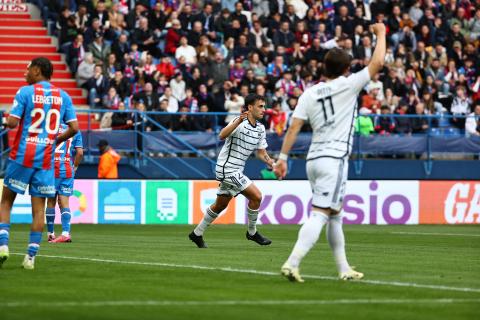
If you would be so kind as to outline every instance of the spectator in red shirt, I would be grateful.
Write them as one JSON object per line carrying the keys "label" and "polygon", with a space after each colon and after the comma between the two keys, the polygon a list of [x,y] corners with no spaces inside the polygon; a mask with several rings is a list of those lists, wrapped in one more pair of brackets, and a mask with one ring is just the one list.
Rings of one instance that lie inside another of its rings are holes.
{"label": "spectator in red shirt", "polygon": [[179,45],[181,36],[181,25],[180,20],[176,19],[172,21],[172,26],[168,31],[166,35],[166,38],[165,51],[167,54],[174,55],[176,50]]}
{"label": "spectator in red shirt", "polygon": [[170,80],[172,76],[173,76],[175,72],[175,68],[171,62],[171,58],[169,56],[165,55],[161,58],[161,62],[156,66],[157,73],[158,72],[165,75],[168,80]]}

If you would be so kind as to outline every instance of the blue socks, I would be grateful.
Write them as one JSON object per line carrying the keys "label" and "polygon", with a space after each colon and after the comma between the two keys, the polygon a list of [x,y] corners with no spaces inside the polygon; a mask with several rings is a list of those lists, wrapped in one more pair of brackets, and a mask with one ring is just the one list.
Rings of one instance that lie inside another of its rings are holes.
{"label": "blue socks", "polygon": [[9,236],[10,224],[4,223],[0,223],[0,246],[7,245],[8,245],[9,240]]}
{"label": "blue socks", "polygon": [[61,209],[61,216],[62,230],[62,234],[64,235],[68,235],[70,232],[70,224],[71,216],[70,209],[68,208],[65,208]]}
{"label": "blue socks", "polygon": [[42,232],[38,232],[32,231],[30,233],[28,249],[27,250],[27,254],[31,257],[35,257],[38,251],[42,236]]}
{"label": "blue socks", "polygon": [[46,215],[47,229],[48,233],[54,233],[54,228],[55,212],[55,208],[46,208]]}

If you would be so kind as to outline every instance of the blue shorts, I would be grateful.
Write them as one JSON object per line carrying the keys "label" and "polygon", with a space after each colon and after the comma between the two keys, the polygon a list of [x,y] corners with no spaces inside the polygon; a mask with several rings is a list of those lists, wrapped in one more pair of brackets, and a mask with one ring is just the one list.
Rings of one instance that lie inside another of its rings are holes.
{"label": "blue shorts", "polygon": [[74,179],[73,177],[71,178],[55,178],[55,187],[57,194],[64,196],[70,197],[73,193]]}
{"label": "blue shorts", "polygon": [[29,191],[29,195],[36,197],[55,197],[56,192],[55,185],[54,168],[47,170],[36,168],[28,168],[14,161],[9,159],[4,180],[4,185],[12,191],[16,193],[24,194],[28,186],[30,186]]}

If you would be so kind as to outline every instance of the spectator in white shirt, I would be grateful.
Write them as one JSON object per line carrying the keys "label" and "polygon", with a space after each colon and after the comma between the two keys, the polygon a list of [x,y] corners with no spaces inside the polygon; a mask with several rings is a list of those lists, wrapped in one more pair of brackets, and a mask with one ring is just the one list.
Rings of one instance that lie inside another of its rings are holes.
{"label": "spectator in white shirt", "polygon": [[188,45],[188,40],[186,36],[182,36],[180,39],[180,46],[176,49],[175,56],[176,59],[179,60],[179,58],[183,56],[185,59],[186,63],[192,65],[192,64],[196,64],[197,60],[197,54],[195,48],[192,46]]}
{"label": "spectator in white shirt", "polygon": [[480,136],[480,101],[477,101],[474,110],[474,112],[469,115],[466,120],[465,128],[466,132],[467,135],[471,135]]}
{"label": "spectator in white shirt", "polygon": [[178,100],[173,96],[172,89],[168,86],[165,88],[164,95],[161,96],[159,100],[161,101],[165,99],[166,100],[168,100],[168,106],[167,111],[173,113],[178,112],[179,105],[178,104]]}
{"label": "spectator in white shirt", "polygon": [[183,76],[181,72],[177,70],[174,75],[174,78],[171,79],[169,84],[172,91],[172,95],[177,99],[177,101],[181,102],[186,99],[186,94],[185,92],[186,88],[186,84],[184,80],[183,81]]}

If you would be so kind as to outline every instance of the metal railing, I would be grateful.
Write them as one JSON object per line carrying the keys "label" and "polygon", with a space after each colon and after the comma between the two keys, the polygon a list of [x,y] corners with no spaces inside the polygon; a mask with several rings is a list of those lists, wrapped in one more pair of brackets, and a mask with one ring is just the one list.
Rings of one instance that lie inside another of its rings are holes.
{"label": "metal railing", "polygon": [[[96,144],[100,139],[106,139],[111,141],[114,148],[118,151],[129,153],[129,160],[131,164],[138,168],[150,163],[174,179],[179,176],[159,160],[158,153],[170,156],[200,177],[207,177],[204,173],[181,156],[176,156],[186,154],[206,161],[213,172],[215,164],[215,157],[223,143],[218,137],[218,132],[226,125],[224,118],[233,114],[209,112],[205,113],[187,113],[141,112],[134,110],[121,111],[115,110],[77,110],[77,114],[87,114],[87,122],[80,125],[88,130],[83,132],[85,151],[85,161],[93,163],[98,155]],[[434,154],[439,152],[452,153],[457,152],[471,155],[480,153],[480,137],[467,137],[462,129],[455,128],[451,123],[453,118],[464,122],[468,116],[438,115],[403,115],[390,114],[386,115],[367,115],[374,122],[379,117],[384,117],[390,119],[392,123],[398,123],[398,119],[421,119],[425,121],[428,127],[423,133],[398,133],[394,131],[386,135],[380,135],[373,133],[366,135],[355,134],[352,155],[360,169],[364,158],[369,157],[401,156],[407,154],[413,154],[419,158],[419,153],[425,161],[427,166],[431,167]],[[103,117],[108,113],[127,113],[132,125],[115,128],[93,128],[98,122],[93,120],[95,114],[99,118]],[[211,132],[191,131],[177,131],[173,130],[178,119],[182,115],[189,117],[188,121],[210,121]],[[312,133],[305,132],[300,134],[296,145],[291,152],[300,157],[307,153]],[[279,151],[283,137],[271,132],[268,138],[269,142],[269,152],[274,154]],[[0,168],[4,168],[8,146],[4,142],[4,137],[9,131],[4,129],[0,134],[2,141],[0,153]],[[161,117],[170,117],[170,126],[166,126]],[[462,143],[467,144],[464,149],[457,147]],[[442,142],[445,142],[446,149],[442,151]],[[447,147],[453,143],[456,148]],[[377,147],[389,145],[389,148]],[[416,148],[408,148],[412,144]]]}

